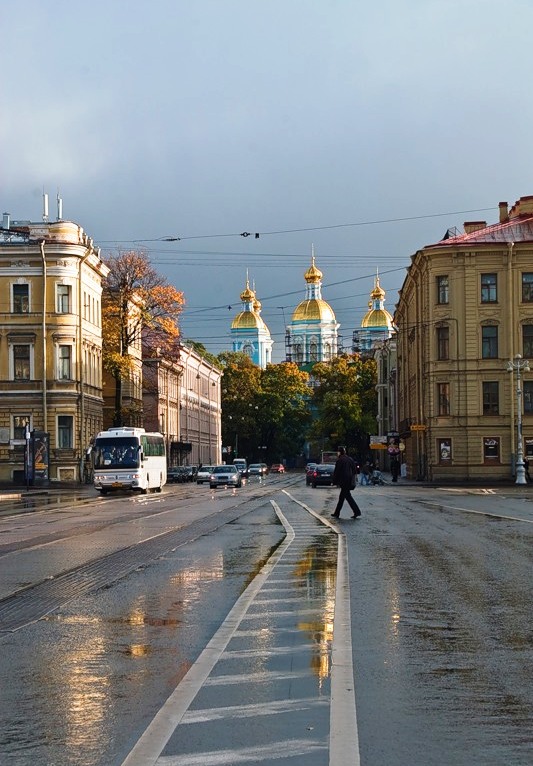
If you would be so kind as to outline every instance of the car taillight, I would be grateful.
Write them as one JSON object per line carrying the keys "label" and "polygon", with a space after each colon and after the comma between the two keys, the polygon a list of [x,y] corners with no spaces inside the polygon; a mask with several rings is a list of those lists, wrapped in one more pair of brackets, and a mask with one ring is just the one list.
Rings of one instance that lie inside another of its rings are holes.
{"label": "car taillight", "polygon": [[318,476],[318,472],[315,470],[314,472],[313,470],[313,475],[314,477]]}

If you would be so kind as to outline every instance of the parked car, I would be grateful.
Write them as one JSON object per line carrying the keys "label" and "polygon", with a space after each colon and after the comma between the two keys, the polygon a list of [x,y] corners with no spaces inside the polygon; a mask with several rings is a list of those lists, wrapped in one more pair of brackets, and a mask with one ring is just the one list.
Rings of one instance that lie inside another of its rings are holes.
{"label": "parked car", "polygon": [[167,483],[182,483],[185,479],[184,467],[180,466],[175,466],[167,469]]}
{"label": "parked car", "polygon": [[270,468],[270,472],[273,473],[285,473],[285,468],[283,464],[273,464]]}
{"label": "parked car", "polygon": [[242,476],[236,466],[232,465],[219,465],[214,466],[209,478],[210,488],[215,488],[219,486],[228,486],[241,487],[242,483]]}
{"label": "parked car", "polygon": [[312,478],[317,464],[315,463],[309,463],[306,467],[306,485],[308,486],[312,484]]}
{"label": "parked car", "polygon": [[254,476],[265,476],[268,472],[268,468],[266,464],[261,463],[259,464],[251,464],[248,468],[248,477]]}
{"label": "parked car", "polygon": [[185,481],[192,482],[196,480],[197,470],[197,466],[193,465],[188,465],[190,466],[184,466],[185,480]]}
{"label": "parked car", "polygon": [[313,488],[320,486],[332,486],[333,482],[333,476],[335,465],[333,464],[319,464],[315,466],[311,480],[311,484]]}
{"label": "parked car", "polygon": [[196,481],[198,485],[204,482],[209,482],[210,474],[212,473],[214,466],[203,466],[199,468],[196,474]]}

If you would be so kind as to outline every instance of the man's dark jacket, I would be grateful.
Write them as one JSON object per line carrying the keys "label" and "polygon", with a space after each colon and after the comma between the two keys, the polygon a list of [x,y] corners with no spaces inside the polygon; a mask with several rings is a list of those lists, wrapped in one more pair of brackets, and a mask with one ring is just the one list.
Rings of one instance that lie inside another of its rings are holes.
{"label": "man's dark jacket", "polygon": [[345,489],[350,489],[356,472],[356,465],[352,458],[345,454],[338,456],[336,462],[333,477],[333,483],[338,486]]}

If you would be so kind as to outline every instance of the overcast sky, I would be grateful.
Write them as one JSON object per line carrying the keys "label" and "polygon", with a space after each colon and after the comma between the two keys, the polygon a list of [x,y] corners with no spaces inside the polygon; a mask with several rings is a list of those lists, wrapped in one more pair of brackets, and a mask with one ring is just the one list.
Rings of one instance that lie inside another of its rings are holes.
{"label": "overcast sky", "polygon": [[[183,337],[200,340],[213,354],[231,346],[230,323],[238,311],[248,269],[274,340],[274,362],[284,358],[284,326],[305,294],[304,276],[314,243],[317,264],[323,272],[323,295],[335,312],[347,347],[367,308],[377,268],[386,293],[386,306],[392,314],[412,253],[467,220],[498,220],[497,203],[533,193],[531,146],[533,99],[531,90],[533,11],[532,0],[316,0],[53,0],[6,0],[2,5],[0,156],[0,205],[15,219],[41,220],[43,188],[50,196],[50,218],[55,219],[57,190],[63,199],[63,216],[80,224],[102,249],[145,249],[155,267],[185,294]],[[239,236],[241,232],[261,233],[259,238]],[[180,237],[180,242],[160,242],[163,237]]]}

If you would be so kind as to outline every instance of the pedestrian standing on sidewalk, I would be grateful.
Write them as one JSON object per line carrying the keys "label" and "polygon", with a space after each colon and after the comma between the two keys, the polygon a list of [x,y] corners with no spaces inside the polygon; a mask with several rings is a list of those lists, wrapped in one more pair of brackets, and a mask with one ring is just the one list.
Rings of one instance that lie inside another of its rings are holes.
{"label": "pedestrian standing on sidewalk", "polygon": [[345,500],[348,502],[353,512],[352,518],[355,519],[361,516],[361,512],[357,504],[351,494],[351,490],[355,488],[357,467],[353,459],[347,455],[344,447],[340,447],[338,451],[339,455],[336,461],[333,477],[333,483],[341,488],[335,512],[330,515],[339,519],[341,509]]}

